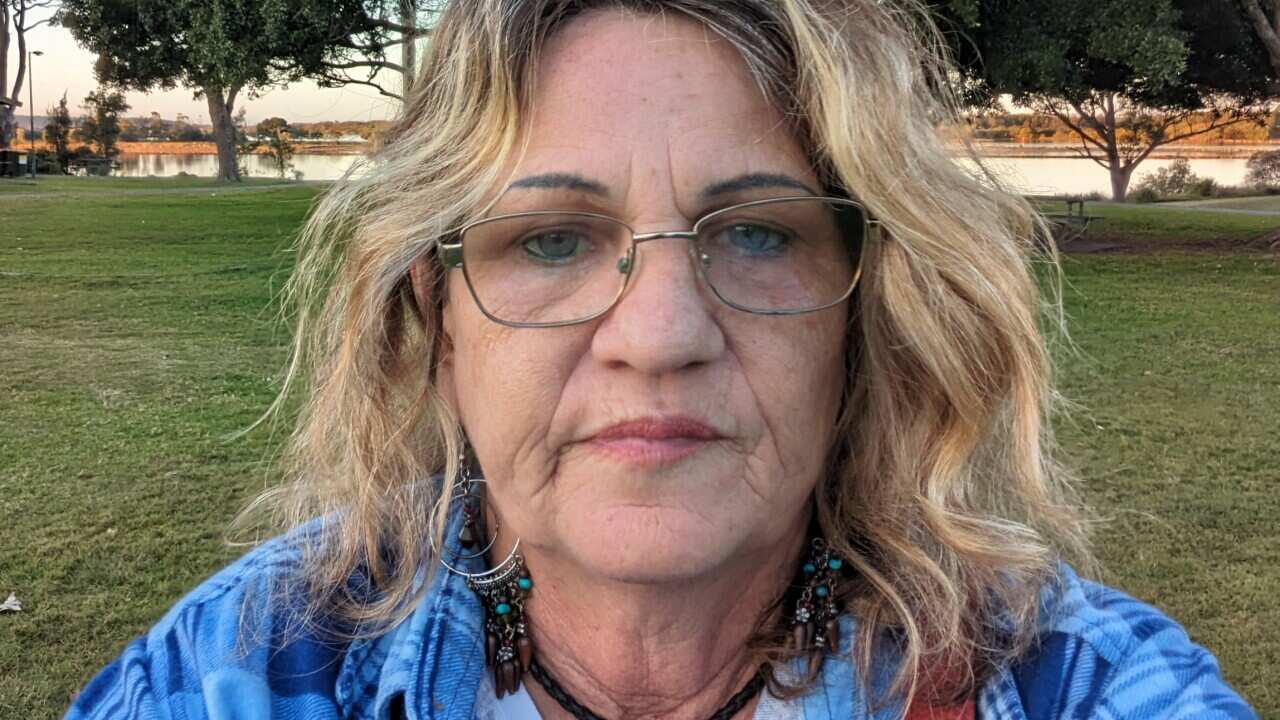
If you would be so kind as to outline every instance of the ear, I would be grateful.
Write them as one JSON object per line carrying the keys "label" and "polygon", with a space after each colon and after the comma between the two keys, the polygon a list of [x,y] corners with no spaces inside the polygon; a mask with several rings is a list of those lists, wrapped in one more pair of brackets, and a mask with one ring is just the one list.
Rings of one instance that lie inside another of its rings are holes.
{"label": "ear", "polygon": [[432,304],[429,286],[432,280],[429,256],[424,255],[415,260],[409,268],[411,284],[420,323],[426,326],[430,321],[432,313]]}
{"label": "ear", "polygon": [[[435,322],[437,311],[439,319],[436,340],[435,387],[451,408],[457,409],[455,388],[452,319],[446,299],[448,288],[447,277],[435,274],[439,271],[432,266],[433,259],[429,254],[418,258],[408,269],[418,317],[424,328]],[[439,296],[433,296],[432,289],[433,284]]]}

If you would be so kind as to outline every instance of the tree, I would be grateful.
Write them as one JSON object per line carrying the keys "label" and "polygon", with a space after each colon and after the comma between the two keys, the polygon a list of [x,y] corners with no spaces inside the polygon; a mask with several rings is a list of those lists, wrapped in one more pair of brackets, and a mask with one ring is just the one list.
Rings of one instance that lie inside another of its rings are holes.
{"label": "tree", "polygon": [[1280,94],[1280,4],[1274,0],[1236,0],[1243,11],[1255,36],[1263,46],[1277,82],[1276,94]]}
{"label": "tree", "polygon": [[954,53],[978,99],[1008,92],[1018,103],[1059,118],[1080,141],[1079,152],[1110,172],[1113,199],[1124,200],[1135,169],[1158,147],[1237,123],[1263,120],[1275,75],[1247,29],[1244,17],[1224,0],[1075,0],[1067,4],[1053,0],[952,0],[940,11],[946,25],[960,30],[950,34]]}
{"label": "tree", "polygon": [[[315,77],[321,86],[332,87],[354,84],[370,86],[386,97],[401,100],[407,95],[417,73],[417,44],[420,38],[428,35],[438,14],[439,0],[367,0],[365,4],[369,26],[376,32],[349,39],[349,49],[356,53],[358,57],[325,62]],[[398,63],[387,59],[386,51],[395,47],[400,47],[401,58]],[[399,82],[385,82],[381,76],[385,70],[399,75]],[[354,77],[352,71],[365,71],[364,77]]]}
{"label": "tree", "polygon": [[44,129],[43,133],[44,141],[53,148],[56,160],[62,172],[67,173],[72,154],[70,146],[70,136],[73,125],[73,121],[68,108],[65,92],[57,105],[46,110],[49,120]]}
{"label": "tree", "polygon": [[1253,154],[1247,161],[1247,171],[1246,182],[1253,185],[1264,188],[1280,187],[1280,150],[1272,150]]}
{"label": "tree", "polygon": [[146,134],[149,139],[162,139],[165,135],[165,125],[163,120],[158,112],[152,110],[146,122]]}
{"label": "tree", "polygon": [[98,55],[96,71],[101,82],[145,92],[156,88],[188,87],[207,101],[218,155],[219,178],[238,181],[234,116],[239,98],[307,76],[323,78],[336,67],[382,62],[396,24],[370,15],[365,4],[378,8],[382,3],[359,0],[281,0],[267,3],[238,0],[62,0],[58,21],[70,30],[79,43]]}
{"label": "tree", "polygon": [[[48,22],[51,18],[35,19],[34,11],[48,8],[54,4],[54,0],[0,0],[0,149],[8,149],[15,138],[19,122],[15,113],[20,106],[25,81],[29,73],[26,33],[35,28]],[[16,66],[13,84],[8,84],[11,48],[16,49]],[[16,39],[16,48],[12,45]]]}
{"label": "tree", "polygon": [[292,160],[295,150],[291,137],[292,130],[285,119],[278,117],[272,117],[258,123],[255,129],[258,137],[258,141],[266,147],[279,177],[283,178],[292,165]]}
{"label": "tree", "polygon": [[101,88],[87,95],[81,106],[87,113],[80,127],[79,136],[81,140],[92,144],[99,155],[109,159],[120,153],[116,145],[122,132],[120,116],[130,108],[122,93]]}

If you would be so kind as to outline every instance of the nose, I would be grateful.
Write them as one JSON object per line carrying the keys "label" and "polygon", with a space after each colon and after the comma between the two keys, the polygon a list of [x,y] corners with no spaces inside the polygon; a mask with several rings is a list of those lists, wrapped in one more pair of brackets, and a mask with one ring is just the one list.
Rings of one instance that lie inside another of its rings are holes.
{"label": "nose", "polygon": [[693,246],[688,233],[637,234],[635,263],[627,289],[617,303],[597,327],[592,342],[592,353],[604,363],[615,366],[626,366],[645,373],[659,375],[710,362],[725,350],[725,338],[713,312],[713,300],[703,288],[692,261]]}

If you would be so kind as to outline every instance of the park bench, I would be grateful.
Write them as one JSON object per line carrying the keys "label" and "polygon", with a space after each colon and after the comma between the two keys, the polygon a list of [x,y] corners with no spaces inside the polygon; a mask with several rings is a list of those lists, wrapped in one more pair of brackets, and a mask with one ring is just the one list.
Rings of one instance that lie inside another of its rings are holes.
{"label": "park bench", "polygon": [[1085,236],[1092,223],[1103,221],[1102,217],[1085,214],[1085,200],[1065,200],[1066,208],[1066,213],[1042,213],[1052,228],[1056,243],[1060,248]]}

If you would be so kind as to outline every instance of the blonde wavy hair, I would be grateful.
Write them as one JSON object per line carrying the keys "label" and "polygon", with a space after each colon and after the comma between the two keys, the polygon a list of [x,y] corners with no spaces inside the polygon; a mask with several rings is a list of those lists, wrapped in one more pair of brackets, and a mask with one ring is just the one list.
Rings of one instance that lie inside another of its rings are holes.
{"label": "blonde wavy hair", "polygon": [[[933,700],[966,696],[998,665],[1025,653],[1035,642],[1039,594],[1054,579],[1058,557],[1089,560],[1082,511],[1069,492],[1071,474],[1057,458],[1049,418],[1066,401],[1053,390],[1051,357],[1042,323],[1065,341],[1058,256],[1032,206],[955,163],[938,130],[959,119],[943,42],[923,2],[908,0],[455,0],[440,13],[411,93],[380,147],[358,169],[323,193],[299,239],[296,271],[286,287],[296,333],[281,392],[267,416],[298,418],[284,454],[286,481],[250,507],[246,519],[265,509],[288,526],[321,516],[322,532],[307,533],[300,578],[311,620],[323,618],[355,635],[379,632],[409,613],[437,567],[429,547],[439,547],[451,483],[422,482],[435,474],[456,477],[461,438],[458,419],[436,389],[434,369],[447,341],[440,330],[444,275],[439,262],[429,262],[432,309],[420,315],[408,277],[411,266],[484,208],[484,200],[519,147],[541,48],[558,25],[597,5],[692,17],[738,49],[758,84],[789,120],[825,183],[862,201],[887,229],[884,241],[867,247],[848,340],[850,372],[828,475],[816,491],[817,518],[827,539],[858,570],[858,581],[841,597],[862,625],[855,649],[864,672],[887,629],[903,657],[893,692],[909,701],[924,690]],[[765,618],[754,646],[766,662],[784,661],[780,629]],[[1048,269],[1047,298],[1036,281],[1037,263]],[[350,580],[359,573],[376,592],[361,591]]]}

